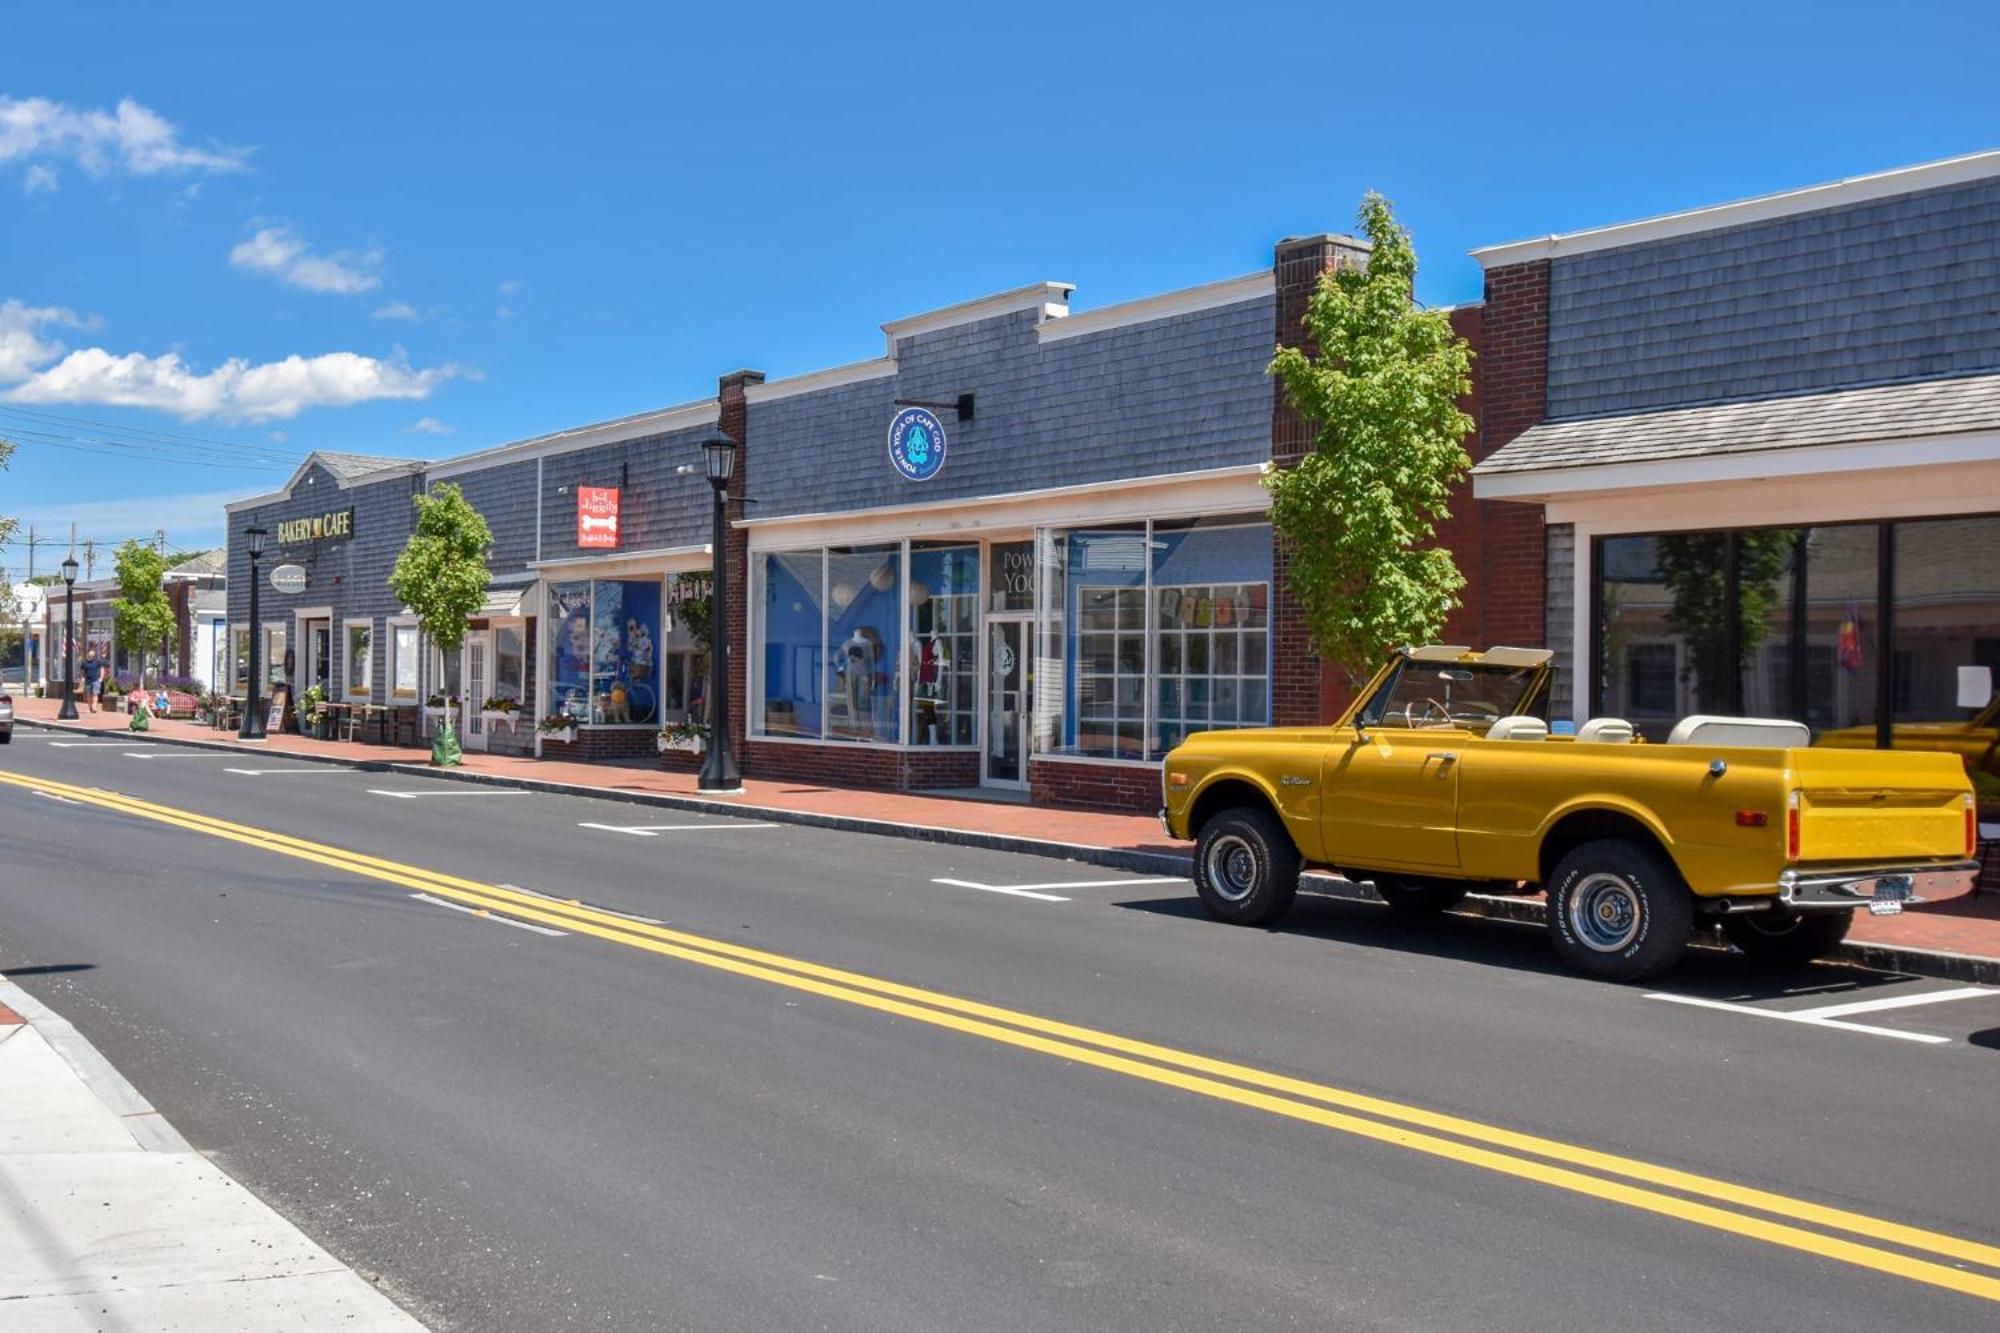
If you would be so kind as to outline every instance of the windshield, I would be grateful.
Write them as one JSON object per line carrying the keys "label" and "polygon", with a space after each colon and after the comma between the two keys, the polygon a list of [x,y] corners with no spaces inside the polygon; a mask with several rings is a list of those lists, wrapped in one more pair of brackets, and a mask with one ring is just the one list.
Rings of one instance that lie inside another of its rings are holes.
{"label": "windshield", "polygon": [[1539,674],[1539,668],[1427,662],[1404,660],[1361,710],[1358,721],[1369,727],[1423,729],[1465,729],[1482,733],[1499,717],[1528,711],[1534,702],[1526,696]]}

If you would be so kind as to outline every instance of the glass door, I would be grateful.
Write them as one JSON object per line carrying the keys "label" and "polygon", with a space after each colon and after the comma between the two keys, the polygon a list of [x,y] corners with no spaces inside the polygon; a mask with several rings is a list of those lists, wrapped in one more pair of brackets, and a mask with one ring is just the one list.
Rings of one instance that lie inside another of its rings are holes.
{"label": "glass door", "polygon": [[464,682],[461,732],[464,749],[484,751],[489,747],[481,706],[492,693],[490,677],[492,654],[492,635],[490,631],[468,632],[465,639],[463,660]]}
{"label": "glass door", "polygon": [[1026,759],[1033,668],[1028,649],[1030,621],[1024,617],[987,620],[986,625],[987,710],[985,743],[982,754],[982,781],[987,785],[1026,789],[1027,782]]}
{"label": "glass door", "polygon": [[313,620],[307,624],[308,650],[306,662],[307,679],[304,683],[307,687],[318,685],[327,688],[329,695],[333,694],[331,683],[331,622],[327,620]]}

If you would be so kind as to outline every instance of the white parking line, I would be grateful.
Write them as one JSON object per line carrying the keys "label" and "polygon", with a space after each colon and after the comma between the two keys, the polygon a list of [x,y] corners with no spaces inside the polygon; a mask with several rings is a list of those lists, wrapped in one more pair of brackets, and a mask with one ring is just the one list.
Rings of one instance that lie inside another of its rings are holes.
{"label": "white parking line", "polygon": [[232,767],[223,770],[228,773],[251,776],[287,774],[331,774],[346,773],[346,769],[329,766],[315,766],[277,769],[252,769]]}
{"label": "white parking line", "polygon": [[122,749],[129,748],[131,742],[127,741],[102,742],[94,741],[58,741],[50,741],[51,748],[111,748]]}
{"label": "white parking line", "polygon": [[769,822],[753,822],[718,824],[703,823],[635,826],[616,826],[602,823],[580,822],[578,827],[610,832],[650,837],[666,831],[695,831],[772,828],[779,825]]}
{"label": "white parking line", "polygon": [[474,916],[497,923],[552,937],[564,937],[567,932],[494,914],[490,911],[452,902],[423,893],[409,894],[412,899]]}
{"label": "white parking line", "polygon": [[31,794],[47,799],[73,805],[82,805],[83,803],[59,794],[39,789],[31,789]]}
{"label": "white parking line", "polygon": [[416,799],[422,797],[511,796],[531,794],[517,789],[494,788],[456,791],[429,791],[398,789],[367,789],[369,794],[400,799]]}
{"label": "white parking line", "polygon": [[1813,1026],[1854,1032],[1926,1044],[1949,1044],[1953,1038],[1845,1021],[1834,1015],[1894,1008],[1905,1008],[1947,999],[1969,998],[1974,994],[2000,994],[2000,991],[1972,988],[1890,999],[1826,1006],[1811,1010],[1789,1011],[1760,1008],[1751,1005],[1669,993],[1648,993],[1644,998]]}
{"label": "white parking line", "polygon": [[973,889],[987,892],[1057,903],[1070,902],[1070,898],[1035,891],[1025,888],[993,885],[950,878],[934,878],[931,882],[935,884]]}
{"label": "white parking line", "polygon": [[226,754],[163,752],[128,751],[126,753],[127,757],[150,760],[174,759],[189,760],[213,760],[231,758]]}

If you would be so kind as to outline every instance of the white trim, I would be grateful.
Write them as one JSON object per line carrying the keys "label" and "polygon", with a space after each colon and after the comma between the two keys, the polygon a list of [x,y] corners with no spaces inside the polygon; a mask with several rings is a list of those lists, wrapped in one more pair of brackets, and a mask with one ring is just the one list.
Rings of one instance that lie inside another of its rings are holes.
{"label": "white trim", "polygon": [[[321,451],[312,451],[301,463],[280,491],[226,503],[224,512],[233,513],[294,498],[297,485],[321,456]],[[383,467],[349,478],[336,477],[330,469],[326,469],[340,490],[349,489],[356,485],[369,483],[395,475],[410,475],[423,472],[428,465],[422,460],[390,462]]]}
{"label": "white trim", "polygon": [[1265,512],[1270,500],[1261,483],[1264,464],[1246,465],[1025,492],[852,511],[737,521],[736,526],[748,530],[751,550],[948,535],[975,536],[992,531],[1244,511]]}
{"label": "white trim", "polygon": [[282,502],[291,498],[289,491],[279,491],[225,503],[224,508],[226,513],[232,513]]}
{"label": "white trim", "polygon": [[1137,769],[1159,769],[1164,760],[1143,760],[1108,758],[1045,752],[1037,752],[1027,756],[1030,763],[1042,762],[1077,765],[1103,765]]}
{"label": "white trim", "polygon": [[719,422],[719,399],[711,398],[604,422],[575,427],[458,456],[429,465],[425,472],[431,481],[532,458],[543,458],[615,442],[648,437],[680,429],[716,426]]}
{"label": "white trim", "polygon": [[790,377],[745,386],[746,403],[757,404],[892,376],[897,373],[898,365],[894,356],[890,355]]}
{"label": "white trim", "polygon": [[1068,315],[1064,319],[1047,321],[1037,326],[1037,338],[1044,343],[1201,312],[1269,297],[1275,294],[1275,275],[1268,269],[1237,277]]}
{"label": "white trim", "polygon": [[1761,450],[1708,454],[1687,458],[1651,460],[1513,472],[1473,473],[1475,498],[1552,501],[1582,493],[1821,475],[1828,473],[1885,470],[2000,460],[2000,430],[1965,434],[1921,436],[1830,445],[1784,446]]}
{"label": "white trim", "polygon": [[[402,698],[406,698],[421,706],[426,696],[423,677],[425,661],[424,638],[418,618],[411,614],[399,614],[385,617],[383,632],[385,636],[385,668],[384,693],[385,703],[394,706]],[[396,631],[401,628],[411,628],[417,631],[415,649],[417,669],[415,690],[406,696],[399,695],[395,687],[397,657],[396,646]]]}
{"label": "white trim", "polygon": [[545,578],[559,578],[565,580],[576,577],[614,578],[629,574],[652,574],[709,568],[713,565],[713,549],[708,543],[691,546],[648,549],[605,556],[566,557],[530,562],[529,568],[543,572]]}
{"label": "white trim", "polygon": [[1071,283],[1044,281],[890,321],[881,324],[886,340],[886,357],[894,360],[897,340],[1027,310],[1038,310],[1042,320],[1060,319],[1068,314],[1068,300],[1076,285]]}
{"label": "white trim", "polygon": [[2000,150],[1992,150],[1815,185],[1622,223],[1476,248],[1468,252],[1487,270],[1538,259],[1557,258],[1688,235],[2000,176]]}
{"label": "white trim", "polygon": [[[340,620],[341,628],[339,663],[339,698],[342,702],[373,701],[373,662],[376,627],[373,617],[345,617]],[[369,648],[365,660],[365,681],[361,690],[357,693],[350,684],[352,659],[351,630],[356,626],[366,628],[370,636]],[[334,698],[333,692],[329,689],[328,698]]]}

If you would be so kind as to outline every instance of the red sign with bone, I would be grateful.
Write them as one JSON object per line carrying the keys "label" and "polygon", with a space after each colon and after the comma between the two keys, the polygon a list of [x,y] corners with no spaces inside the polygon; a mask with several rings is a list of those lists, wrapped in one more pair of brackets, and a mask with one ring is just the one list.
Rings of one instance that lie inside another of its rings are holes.
{"label": "red sign with bone", "polygon": [[576,544],[583,548],[617,548],[620,543],[620,492],[618,488],[579,486],[577,496]]}

